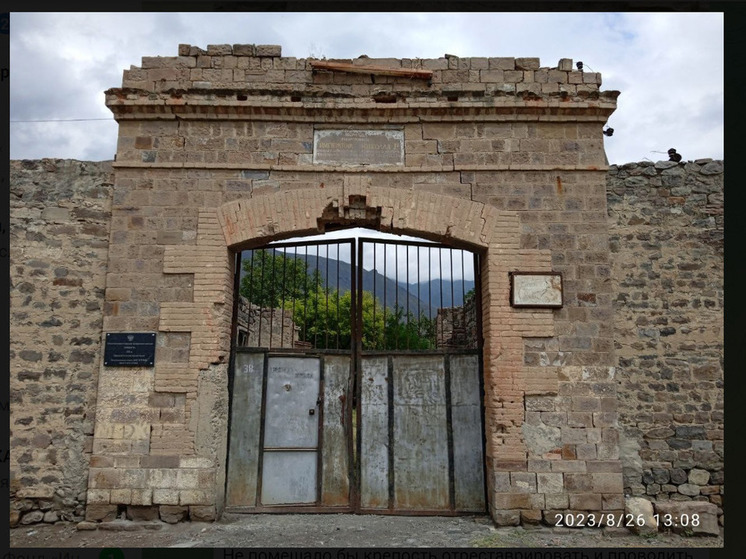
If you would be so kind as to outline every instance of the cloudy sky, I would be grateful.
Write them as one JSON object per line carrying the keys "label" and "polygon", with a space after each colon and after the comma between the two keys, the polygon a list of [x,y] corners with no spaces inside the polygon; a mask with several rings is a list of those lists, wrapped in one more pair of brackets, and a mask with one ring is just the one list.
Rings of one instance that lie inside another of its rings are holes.
{"label": "cloudy sky", "polygon": [[364,53],[370,57],[437,58],[444,55],[540,57],[542,66],[555,67],[560,57],[583,61],[586,69],[603,73],[602,90],[621,90],[617,109],[608,122],[615,132],[605,142],[609,163],[667,159],[666,151],[673,146],[686,159],[723,158],[723,15],[719,13],[408,13],[316,13],[168,14],[12,13],[10,29],[10,149],[11,160],[50,157],[96,160],[112,160],[116,148],[117,125],[104,105],[104,89],[121,86],[122,70],[139,65],[143,56],[176,56],[179,43],[196,45],[245,43],[282,45],[284,57],[354,58]]}

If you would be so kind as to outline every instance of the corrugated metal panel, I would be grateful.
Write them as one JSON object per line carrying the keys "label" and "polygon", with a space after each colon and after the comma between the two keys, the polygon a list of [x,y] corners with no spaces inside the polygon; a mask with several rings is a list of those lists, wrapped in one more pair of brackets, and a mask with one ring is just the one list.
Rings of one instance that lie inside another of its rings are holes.
{"label": "corrugated metal panel", "polygon": [[264,354],[255,354],[237,353],[235,359],[231,427],[226,504],[230,505],[256,506],[256,501],[259,458],[262,389],[264,360]]}
{"label": "corrugated metal panel", "polygon": [[313,357],[283,357],[271,356],[268,361],[265,422],[264,448],[280,447],[284,448],[295,447],[309,448],[316,447],[318,443],[318,411],[317,402],[320,386],[320,359]]}
{"label": "corrugated metal panel", "polygon": [[443,356],[414,356],[394,356],[394,451],[393,455],[394,471],[394,507],[399,510],[449,510],[448,434],[447,427],[445,375]]}
{"label": "corrugated metal panel", "polygon": [[263,457],[263,464],[261,502],[264,505],[293,504],[311,504],[317,501],[317,453],[312,451],[285,451],[273,452],[265,451]]}
{"label": "corrugated metal panel", "polygon": [[389,497],[389,470],[388,455],[389,447],[387,365],[387,357],[362,357],[361,402],[358,410],[360,425],[361,507],[370,509],[388,509]]}
{"label": "corrugated metal panel", "polygon": [[451,393],[454,465],[455,507],[458,511],[484,512],[485,508],[484,479],[483,438],[480,401],[479,362],[477,355],[450,355]]}
{"label": "corrugated metal panel", "polygon": [[324,382],[322,476],[322,489],[321,504],[328,506],[348,505],[350,488],[347,433],[349,428],[350,418],[346,417],[348,405],[347,396],[347,391],[350,372],[350,356],[324,356]]}

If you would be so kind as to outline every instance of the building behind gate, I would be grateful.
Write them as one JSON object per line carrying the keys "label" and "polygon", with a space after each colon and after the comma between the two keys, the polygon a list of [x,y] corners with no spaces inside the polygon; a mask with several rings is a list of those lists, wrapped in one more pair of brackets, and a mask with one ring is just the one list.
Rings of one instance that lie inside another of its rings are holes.
{"label": "building behind gate", "polygon": [[[12,482],[18,519],[78,509],[91,521],[114,519],[124,508],[132,518],[215,519],[232,500],[229,461],[241,443],[229,438],[230,417],[237,417],[236,364],[253,359],[265,370],[276,356],[236,352],[239,308],[262,324],[262,310],[240,301],[236,292],[237,254],[276,241],[354,226],[419,237],[478,255],[479,351],[472,362],[479,391],[476,428],[484,498],[480,501],[498,525],[555,521],[557,512],[623,514],[626,494],[722,504],[722,261],[717,259],[717,238],[661,237],[649,227],[668,226],[670,216],[685,216],[698,231],[722,231],[722,164],[710,162],[616,167],[611,192],[602,132],[619,92],[600,90],[601,74],[575,70],[569,58],[544,68],[536,58],[483,58],[311,60],[282,57],[278,45],[179,46],[178,56],[148,58],[125,72],[122,87],[106,91],[106,102],[119,123],[119,142],[112,170],[80,197],[74,187],[81,171],[67,163],[53,172],[70,176],[71,190],[43,200],[22,179],[26,161],[15,171],[14,227],[11,268]],[[118,335],[155,335],[153,365],[105,361]],[[453,469],[453,432],[444,451],[446,501],[458,500],[460,477]],[[674,297],[674,291],[702,291],[697,307],[710,312],[706,327],[682,311],[671,317],[662,310],[691,308],[692,296]],[[561,279],[545,295],[519,291],[517,276]],[[661,243],[682,238],[697,264],[679,261]],[[634,256],[613,257],[627,246],[659,254],[649,270]],[[433,509],[412,504],[397,507],[395,483],[384,490],[388,512]],[[669,218],[636,211],[643,190]],[[265,388],[241,398],[245,409],[264,408]],[[658,309],[642,286],[663,277],[655,294],[665,305]],[[252,497],[239,503],[249,509],[263,503],[254,481]],[[256,451],[282,456],[286,449],[257,442]],[[387,383],[394,366],[382,358],[380,382]],[[624,306],[623,320],[615,334],[614,303]],[[394,472],[398,454],[393,450],[383,458]],[[457,384],[440,389],[445,407]],[[354,494],[358,472],[341,484]],[[681,357],[694,342],[698,357]],[[610,243],[610,219],[620,207]],[[278,380],[280,396],[293,383]],[[645,300],[655,312],[638,314]],[[657,382],[645,389],[649,369]],[[353,362],[349,375],[362,379]],[[244,419],[263,422],[261,413]],[[45,249],[29,253],[38,241]]]}

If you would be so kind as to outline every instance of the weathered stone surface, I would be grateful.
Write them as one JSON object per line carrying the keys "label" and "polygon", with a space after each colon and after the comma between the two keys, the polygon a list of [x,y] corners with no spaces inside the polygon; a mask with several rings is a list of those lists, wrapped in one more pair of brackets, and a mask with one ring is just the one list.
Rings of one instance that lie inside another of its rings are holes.
{"label": "weathered stone surface", "polygon": [[704,175],[715,175],[723,173],[723,161],[713,161],[705,164],[700,171]]}
{"label": "weathered stone surface", "polygon": [[88,477],[88,461],[91,451],[98,369],[94,362],[100,346],[102,317],[93,311],[104,307],[105,263],[108,252],[112,184],[113,180],[111,162],[85,162],[56,159],[43,159],[35,162],[11,162],[10,178],[12,185],[11,258],[24,265],[13,266],[10,303],[14,333],[11,337],[10,369],[18,372],[10,377],[11,400],[10,413],[15,443],[11,445],[10,470],[20,485],[17,498],[26,493],[42,512],[54,510],[72,515],[85,501]]}
{"label": "weathered stone surface", "polygon": [[17,526],[20,520],[21,515],[20,511],[16,510],[10,510],[9,521],[10,527],[14,527]]}
{"label": "weathered stone surface", "polygon": [[159,507],[155,506],[127,506],[127,519],[135,521],[148,521],[157,520],[159,517]]}
{"label": "weathered stone surface", "polygon": [[707,470],[695,469],[690,470],[688,477],[688,483],[702,486],[707,485],[710,480],[710,474]]}
{"label": "weathered stone surface", "polygon": [[535,425],[524,423],[522,427],[523,434],[531,457],[542,457],[547,453],[561,447],[562,445],[561,432],[560,428],[548,426],[543,424]]}
{"label": "weathered stone surface", "polygon": [[86,507],[85,520],[88,521],[105,521],[103,522],[113,521],[117,516],[117,505],[101,504],[91,504]]}
{"label": "weathered stone surface", "polygon": [[684,484],[678,486],[678,492],[684,495],[690,496],[694,496],[699,495],[700,489],[698,485],[688,483]]}
{"label": "weathered stone surface", "polygon": [[493,512],[492,516],[497,526],[517,526],[520,524],[521,516],[520,511],[516,510],[501,510]]}
{"label": "weathered stone surface", "polygon": [[[689,499],[710,491],[708,484],[717,485],[716,479],[708,479],[708,473],[722,471],[723,451],[723,335],[723,199],[717,196],[723,192],[722,162],[700,160],[694,163],[665,162],[612,166],[607,177],[607,200],[612,226],[610,240],[613,274],[615,342],[618,363],[617,376],[627,388],[619,391],[619,419],[624,441],[636,441],[620,447],[625,468],[625,492],[636,495],[647,494],[660,499]],[[685,397],[696,389],[697,399]],[[682,246],[697,247],[692,250],[680,250]],[[701,172],[709,164],[708,173]]]}
{"label": "weathered stone surface", "polygon": [[[718,522],[718,507],[711,503],[699,501],[676,501],[662,502],[660,501],[655,503],[655,511],[660,516],[669,515],[677,521],[672,530],[677,533],[685,533],[693,535],[716,536],[719,534]],[[693,521],[694,515],[698,515],[699,526],[695,526]],[[686,515],[686,520],[682,519],[682,515]]]}
{"label": "weathered stone surface", "polygon": [[59,520],[59,516],[57,512],[55,511],[49,511],[45,513],[44,512],[43,521],[46,523],[53,523],[58,521]]}
{"label": "weathered stone surface", "polygon": [[256,56],[263,57],[281,57],[281,45],[256,45]]}
{"label": "weathered stone surface", "polygon": [[683,469],[679,468],[674,468],[670,470],[670,477],[672,482],[676,484],[681,484],[687,482],[687,473]]}
{"label": "weathered stone surface", "polygon": [[233,55],[238,56],[256,56],[256,49],[255,45],[251,44],[233,44]]}
{"label": "weathered stone surface", "polygon": [[160,520],[170,524],[174,524],[186,519],[189,513],[189,508],[186,506],[179,506],[163,505],[159,507]]}
{"label": "weathered stone surface", "polygon": [[216,519],[216,510],[214,506],[210,505],[210,506],[193,505],[189,507],[189,514],[190,520],[195,521],[204,521],[208,522],[212,521]]}
{"label": "weathered stone surface", "polygon": [[21,517],[20,524],[24,525],[38,523],[43,521],[44,513],[38,510],[33,510],[26,513]]}
{"label": "weathered stone surface", "polygon": [[520,523],[524,525],[537,525],[541,523],[543,515],[540,509],[534,510],[526,510],[520,511]]}
{"label": "weathered stone surface", "polygon": [[[656,533],[658,529],[654,516],[654,508],[652,502],[646,499],[639,497],[630,497],[625,500],[625,514],[630,514],[634,520],[628,528],[633,532],[640,535],[646,535]],[[637,522],[638,516],[642,522]]]}
{"label": "weathered stone surface", "polygon": [[82,531],[89,531],[96,530],[98,527],[98,522],[82,521],[76,524],[76,529]]}
{"label": "weathered stone surface", "polygon": [[563,473],[537,473],[537,489],[538,493],[554,494],[563,492]]}
{"label": "weathered stone surface", "polygon": [[102,522],[98,525],[98,529],[108,531],[136,531],[143,530],[145,523],[132,521],[123,519],[117,519],[115,520]]}

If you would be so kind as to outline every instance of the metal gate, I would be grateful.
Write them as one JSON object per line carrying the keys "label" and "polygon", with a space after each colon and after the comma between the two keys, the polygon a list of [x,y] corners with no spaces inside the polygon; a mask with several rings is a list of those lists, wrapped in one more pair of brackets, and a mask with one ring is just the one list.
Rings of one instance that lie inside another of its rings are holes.
{"label": "metal gate", "polygon": [[231,362],[229,444],[226,489],[226,510],[237,512],[365,512],[381,514],[460,514],[486,511],[485,495],[478,255],[440,244],[364,238],[276,244],[238,254],[234,319],[234,349]]}

